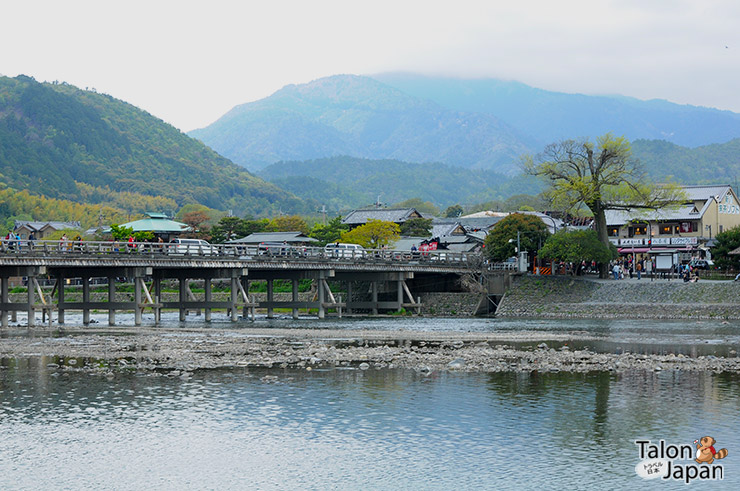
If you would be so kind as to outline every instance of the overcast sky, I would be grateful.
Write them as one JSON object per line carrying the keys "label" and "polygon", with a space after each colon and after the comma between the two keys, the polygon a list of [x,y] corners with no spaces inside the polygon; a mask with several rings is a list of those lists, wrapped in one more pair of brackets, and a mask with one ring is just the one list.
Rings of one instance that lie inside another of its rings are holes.
{"label": "overcast sky", "polygon": [[0,75],[28,74],[40,81],[64,81],[82,88],[90,87],[136,105],[185,131],[208,125],[235,105],[266,97],[283,86],[341,73],[370,74],[391,70],[460,77],[492,77],[518,81],[549,90],[595,94],[622,94],[642,99],[661,98],[676,102],[740,111],[740,3],[736,0],[603,0],[435,1],[376,0],[357,2],[351,0],[255,1],[188,0],[64,1],[37,0],[4,2],[0,27]]}

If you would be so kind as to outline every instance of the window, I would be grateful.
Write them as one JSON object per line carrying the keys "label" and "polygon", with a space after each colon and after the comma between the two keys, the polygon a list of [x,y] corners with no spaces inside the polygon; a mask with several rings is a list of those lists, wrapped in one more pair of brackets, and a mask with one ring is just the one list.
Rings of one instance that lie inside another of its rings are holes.
{"label": "window", "polygon": [[723,231],[723,225],[719,225],[719,233],[722,233]]}
{"label": "window", "polygon": [[673,224],[663,224],[659,225],[659,233],[662,235],[672,235],[674,232],[674,227],[676,228],[678,227]]}
{"label": "window", "polygon": [[617,227],[612,227],[608,228],[608,236],[614,237],[618,237],[619,235],[619,228]]}
{"label": "window", "polygon": [[639,226],[629,227],[629,237],[642,236],[648,235],[647,234],[647,227],[646,225],[643,225]]}

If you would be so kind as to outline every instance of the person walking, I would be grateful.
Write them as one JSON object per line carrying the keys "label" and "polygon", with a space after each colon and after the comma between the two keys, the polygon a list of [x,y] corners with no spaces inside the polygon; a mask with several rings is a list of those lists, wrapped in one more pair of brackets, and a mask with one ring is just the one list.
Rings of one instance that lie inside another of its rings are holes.
{"label": "person walking", "polygon": [[618,263],[615,263],[612,270],[613,274],[615,280],[618,280],[620,275],[620,267]]}
{"label": "person walking", "polygon": [[640,261],[637,261],[635,268],[637,276],[638,281],[639,280],[641,279],[642,265]]}

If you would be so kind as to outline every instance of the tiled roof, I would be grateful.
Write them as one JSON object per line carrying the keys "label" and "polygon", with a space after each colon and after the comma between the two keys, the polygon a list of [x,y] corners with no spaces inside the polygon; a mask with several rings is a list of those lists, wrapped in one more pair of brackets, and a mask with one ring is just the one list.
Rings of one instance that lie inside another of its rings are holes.
{"label": "tiled roof", "polygon": [[677,208],[673,208],[656,210],[634,210],[630,211],[618,210],[607,210],[605,213],[607,225],[623,225],[634,220],[662,221],[695,220],[700,219],[703,215],[707,207],[706,203],[702,210],[698,210],[692,205],[684,205]]}
{"label": "tiled roof", "polygon": [[240,239],[229,241],[229,243],[235,243],[258,244],[264,242],[285,242],[289,244],[302,243],[319,242],[315,239],[307,236],[300,232],[259,232]]}
{"label": "tiled roof", "polygon": [[368,220],[378,220],[399,223],[404,222],[415,215],[422,216],[418,211],[413,208],[406,208],[402,209],[378,209],[356,210],[350,212],[347,216],[342,219],[342,223],[350,225],[358,225],[367,223]]}
{"label": "tiled roof", "polygon": [[709,185],[705,186],[682,186],[681,188],[686,195],[688,200],[694,201],[703,200],[707,200],[714,196],[720,199],[731,189],[731,185]]}
{"label": "tiled roof", "polygon": [[50,221],[43,222],[41,221],[22,221],[20,220],[15,222],[15,229],[25,226],[31,230],[38,231],[45,227],[50,226],[56,230],[69,229],[77,229],[81,226],[80,222],[72,222]]}

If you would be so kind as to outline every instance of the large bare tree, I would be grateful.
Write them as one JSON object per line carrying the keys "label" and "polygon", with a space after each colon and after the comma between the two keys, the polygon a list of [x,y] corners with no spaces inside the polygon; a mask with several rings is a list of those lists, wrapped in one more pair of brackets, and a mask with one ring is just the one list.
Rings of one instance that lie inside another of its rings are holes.
{"label": "large bare tree", "polygon": [[[545,194],[561,209],[573,209],[583,203],[593,213],[594,227],[601,242],[608,247],[609,243],[605,210],[658,209],[676,205],[687,199],[681,189],[675,184],[655,184],[650,182],[636,160],[632,158],[630,142],[625,138],[608,133],[596,139],[595,144],[589,140],[566,140],[548,145],[541,154],[535,157],[527,156],[523,158],[523,168],[529,174],[542,177],[548,184]],[[602,267],[602,274],[607,271]]]}

